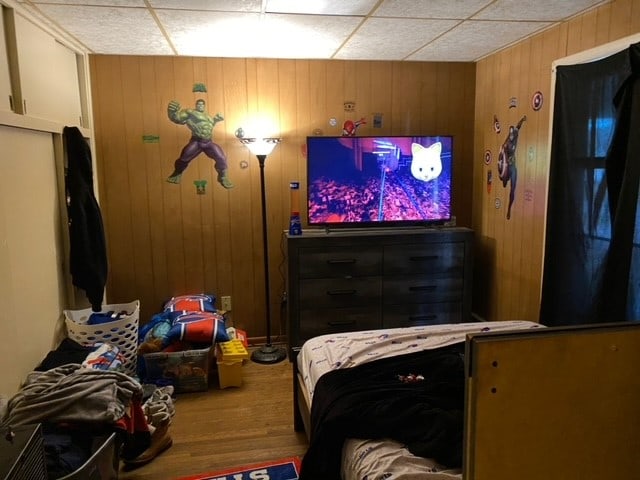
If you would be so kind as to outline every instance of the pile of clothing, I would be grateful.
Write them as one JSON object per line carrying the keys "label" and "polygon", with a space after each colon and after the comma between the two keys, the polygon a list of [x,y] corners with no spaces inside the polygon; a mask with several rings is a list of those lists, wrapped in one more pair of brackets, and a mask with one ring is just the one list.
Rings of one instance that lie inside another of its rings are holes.
{"label": "pile of clothing", "polygon": [[168,429],[175,411],[172,398],[173,390],[169,387],[144,386],[136,379],[120,371],[121,357],[116,346],[104,343],[88,346],[81,345],[66,337],[56,349],[48,353],[41,363],[28,375],[19,391],[4,404],[0,416],[0,428],[7,432],[16,426],[41,423],[43,427],[44,442],[49,478],[56,479],[74,472],[92,456],[92,439],[104,437],[106,433],[116,433],[116,463],[120,459],[127,465],[140,465],[146,463],[172,444]]}

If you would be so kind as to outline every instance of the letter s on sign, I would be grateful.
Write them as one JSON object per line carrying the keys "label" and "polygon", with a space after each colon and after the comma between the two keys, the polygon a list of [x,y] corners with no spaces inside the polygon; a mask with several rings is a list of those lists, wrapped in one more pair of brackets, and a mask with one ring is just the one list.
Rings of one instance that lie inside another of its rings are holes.
{"label": "letter s on sign", "polygon": [[267,469],[263,469],[261,470],[255,470],[251,472],[250,472],[249,476],[250,480],[270,480],[270,477]]}

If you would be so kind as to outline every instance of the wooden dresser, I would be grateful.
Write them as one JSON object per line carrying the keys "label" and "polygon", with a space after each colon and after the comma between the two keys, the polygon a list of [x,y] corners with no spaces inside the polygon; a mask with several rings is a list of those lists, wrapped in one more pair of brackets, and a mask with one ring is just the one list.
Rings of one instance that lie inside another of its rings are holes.
{"label": "wooden dresser", "polygon": [[288,336],[290,353],[311,337],[331,333],[359,330],[465,322],[471,321],[471,298],[473,255],[473,230],[461,227],[387,230],[305,230],[301,236],[286,235]]}

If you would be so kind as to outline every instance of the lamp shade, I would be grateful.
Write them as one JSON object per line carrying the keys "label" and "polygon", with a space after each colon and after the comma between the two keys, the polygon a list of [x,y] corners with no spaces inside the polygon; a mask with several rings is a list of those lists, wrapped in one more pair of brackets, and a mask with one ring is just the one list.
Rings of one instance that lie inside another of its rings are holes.
{"label": "lamp shade", "polygon": [[259,155],[268,156],[272,152],[275,147],[281,140],[280,138],[268,137],[264,138],[241,138],[240,141],[249,148],[250,151],[255,155]]}

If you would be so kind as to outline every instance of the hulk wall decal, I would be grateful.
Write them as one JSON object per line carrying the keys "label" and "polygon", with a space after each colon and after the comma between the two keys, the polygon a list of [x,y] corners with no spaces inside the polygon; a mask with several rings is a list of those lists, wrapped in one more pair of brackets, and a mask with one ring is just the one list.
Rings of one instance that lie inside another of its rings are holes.
{"label": "hulk wall decal", "polygon": [[181,177],[191,161],[201,153],[205,153],[210,158],[214,160],[217,180],[224,188],[229,189],[234,187],[227,175],[227,159],[223,150],[218,144],[214,143],[212,138],[214,126],[225,119],[219,112],[212,116],[205,110],[205,100],[199,98],[195,103],[195,109],[187,108],[181,108],[180,102],[173,100],[169,102],[167,110],[169,119],[174,123],[187,126],[191,132],[191,138],[183,148],[178,159],[174,162],[174,172],[167,178],[168,182],[176,184],[180,183]]}

